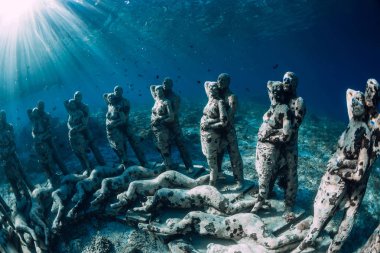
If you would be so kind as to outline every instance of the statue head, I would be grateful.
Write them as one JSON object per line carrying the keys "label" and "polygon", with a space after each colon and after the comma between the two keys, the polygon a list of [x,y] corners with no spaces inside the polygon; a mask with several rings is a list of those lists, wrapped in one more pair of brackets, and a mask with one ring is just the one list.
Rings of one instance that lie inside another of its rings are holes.
{"label": "statue head", "polygon": [[76,91],[74,94],[74,98],[75,102],[80,103],[82,102],[83,97],[81,92],[80,91]]}
{"label": "statue head", "polygon": [[225,73],[221,73],[218,77],[217,81],[219,89],[223,91],[229,88],[230,83],[231,79],[229,74]]}
{"label": "statue head", "polygon": [[110,93],[107,95],[107,99],[108,103],[112,105],[115,104],[117,96],[116,98],[116,95],[114,93]]}
{"label": "statue head", "polygon": [[40,100],[40,101],[37,102],[37,108],[40,112],[44,112],[45,108],[45,106],[44,102]]}
{"label": "statue head", "polygon": [[294,72],[286,72],[283,77],[284,89],[285,92],[290,92],[294,94],[296,93],[296,91],[298,84],[298,78]]}
{"label": "statue head", "polygon": [[363,93],[359,91],[355,91],[352,97],[351,106],[350,110],[352,111],[352,114],[354,118],[359,119],[365,116],[365,98]]}
{"label": "statue head", "polygon": [[123,88],[119,85],[118,85],[114,87],[114,95],[118,98],[122,97],[123,93]]}
{"label": "statue head", "polygon": [[280,82],[273,82],[272,85],[271,92],[270,90],[272,97],[273,101],[272,104],[280,104],[284,102],[284,84]]}
{"label": "statue head", "polygon": [[164,91],[171,91],[173,86],[173,80],[169,77],[165,77],[162,84]]}
{"label": "statue head", "polygon": [[155,88],[155,94],[157,98],[162,99],[164,98],[164,87],[161,85],[157,86]]}
{"label": "statue head", "polygon": [[68,106],[69,110],[75,110],[77,108],[76,104],[76,100],[74,99],[70,99],[68,102]]}
{"label": "statue head", "polygon": [[217,82],[211,82],[208,84],[209,94],[212,97],[217,97],[219,93],[219,86]]}
{"label": "statue head", "polygon": [[364,95],[365,97],[365,103],[368,108],[372,108],[377,106],[378,101],[379,97],[379,86],[378,82],[374,79],[368,79],[367,84],[366,82],[366,87]]}

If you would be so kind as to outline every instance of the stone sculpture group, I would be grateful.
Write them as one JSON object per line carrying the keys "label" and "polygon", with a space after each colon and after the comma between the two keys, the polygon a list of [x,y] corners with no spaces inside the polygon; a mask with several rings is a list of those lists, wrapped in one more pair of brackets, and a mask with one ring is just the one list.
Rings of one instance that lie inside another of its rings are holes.
{"label": "stone sculpture group", "polygon": [[[154,102],[151,117],[151,128],[156,146],[164,162],[160,165],[149,163],[132,130],[129,119],[130,103],[123,95],[122,86],[116,86],[113,92],[102,95],[107,106],[106,121],[106,131],[109,144],[119,159],[119,166],[113,166],[106,163],[88,126],[90,114],[88,106],[82,102],[82,93],[77,91],[72,99],[63,102],[69,116],[67,124],[70,145],[83,170],[82,174],[72,174],[60,157],[53,141],[50,116],[45,110],[44,102],[39,101],[35,108],[26,110],[32,125],[32,134],[39,164],[45,173],[49,183],[46,187],[36,186],[31,183],[17,155],[13,126],[7,122],[5,110],[0,112],[0,162],[16,199],[15,206],[11,208],[0,195],[0,252],[51,252],[54,239],[68,226],[80,221],[84,213],[95,212],[110,215],[125,214],[127,210],[139,213],[148,213],[154,216],[162,208],[190,209],[189,213],[181,219],[168,219],[165,224],[139,223],[137,228],[160,235],[186,234],[190,232],[222,239],[234,240],[237,244],[228,246],[213,244],[208,245],[208,252],[254,252],[254,245],[259,245],[269,252],[301,252],[314,245],[324,227],[339,209],[343,209],[344,216],[327,252],[339,252],[352,229],[358,209],[363,199],[371,169],[380,152],[380,117],[377,110],[379,98],[379,83],[374,79],[368,79],[364,93],[348,89],[346,95],[349,124],[339,139],[337,149],[328,162],[326,172],[321,180],[314,203],[313,218],[306,219],[280,236],[272,234],[257,214],[267,205],[276,181],[284,193],[285,212],[283,217],[288,223],[294,219],[294,209],[298,186],[297,166],[298,162],[298,132],[306,113],[303,99],[297,96],[298,77],[292,72],[286,72],[282,81],[268,81],[267,85],[270,107],[264,115],[258,134],[255,169],[258,175],[258,193],[251,199],[230,199],[221,192],[222,164],[224,153],[228,152],[235,183],[229,190],[244,193],[243,161],[239,151],[234,119],[238,104],[237,97],[230,89],[230,76],[225,73],[219,75],[217,81],[205,81],[204,86],[208,100],[200,121],[200,134],[202,151],[207,161],[209,173],[195,178],[191,176],[195,169],[182,132],[179,116],[180,98],[173,90],[173,81],[166,77],[162,84],[149,86]],[[363,247],[360,252],[380,252],[379,227]],[[171,156],[171,144],[176,144],[186,169],[185,174],[179,172]],[[132,148],[140,165],[128,166],[127,140]],[[91,151],[97,164],[92,164],[87,154]],[[136,206],[136,200],[145,200],[150,197],[142,206]]]}

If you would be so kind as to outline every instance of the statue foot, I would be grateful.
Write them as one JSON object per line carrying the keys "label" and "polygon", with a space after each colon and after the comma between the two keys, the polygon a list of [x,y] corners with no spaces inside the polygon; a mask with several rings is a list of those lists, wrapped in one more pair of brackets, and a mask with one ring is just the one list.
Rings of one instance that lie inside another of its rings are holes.
{"label": "statue foot", "polygon": [[146,207],[144,206],[140,207],[137,207],[133,208],[133,211],[140,212],[147,212]]}
{"label": "statue foot", "polygon": [[111,208],[116,210],[119,211],[123,208],[125,208],[128,204],[128,202],[120,201],[115,203],[114,203],[110,205]]}
{"label": "statue foot", "polygon": [[251,210],[251,211],[249,212],[254,213],[258,212],[262,208],[264,204],[264,200],[259,200],[259,201],[255,203],[255,204]]}
{"label": "statue foot", "polygon": [[230,187],[229,186],[229,190],[234,191],[239,191],[243,189],[244,183],[242,182],[237,182],[237,183]]}

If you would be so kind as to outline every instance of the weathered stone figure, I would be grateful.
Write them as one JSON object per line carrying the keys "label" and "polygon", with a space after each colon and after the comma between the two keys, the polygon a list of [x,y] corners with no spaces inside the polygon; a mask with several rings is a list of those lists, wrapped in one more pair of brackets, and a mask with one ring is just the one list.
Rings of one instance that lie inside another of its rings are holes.
{"label": "weathered stone figure", "polygon": [[14,133],[13,126],[7,122],[6,117],[6,113],[2,110],[0,113],[0,159],[1,165],[14,193],[17,200],[21,199],[21,195],[29,196],[29,191],[31,191],[35,188],[23,171],[23,169],[19,159],[16,153],[15,138]]}
{"label": "weathered stone figure", "polygon": [[206,157],[207,161],[210,171],[210,185],[215,186],[217,181],[218,174],[221,169],[222,159],[221,153],[223,149],[223,144],[225,144],[223,132],[224,128],[227,126],[228,120],[226,106],[225,102],[220,98],[218,84],[215,82],[206,82],[204,86],[205,86],[205,90],[208,97],[208,102],[204,108],[203,113],[200,124],[200,131],[202,150],[203,153]]}
{"label": "weathered stone figure", "polygon": [[380,252],[380,224],[375,230],[366,243],[360,250],[359,253],[376,253]]}
{"label": "weathered stone figure", "polygon": [[136,180],[129,184],[128,190],[118,195],[117,196],[118,202],[111,204],[111,208],[117,208],[117,209],[125,207],[129,205],[139,196],[148,196],[154,195],[156,191],[162,188],[167,187],[165,188],[172,187],[170,188],[177,187],[184,188],[188,189],[206,183],[209,179],[208,175],[199,177],[200,178],[194,179],[189,177],[176,171],[171,170],[162,173],[154,179],[146,180]]}
{"label": "weathered stone figure", "polygon": [[[277,171],[278,176],[273,179],[279,177],[279,186],[285,190],[285,203],[286,215],[289,219],[293,216],[291,212],[294,206],[298,188],[298,176],[297,172],[298,160],[298,132],[301,124],[306,113],[306,109],[303,98],[297,96],[298,77],[292,72],[286,72],[283,78],[283,82],[286,102],[288,105],[292,113],[292,124],[291,128],[292,132],[289,142],[282,147],[282,154],[285,158],[285,165]],[[272,189],[275,182],[272,180],[270,188]]]}
{"label": "weathered stone figure", "polygon": [[91,150],[98,164],[101,166],[105,165],[105,162],[103,157],[96,145],[92,134],[89,128],[88,129],[88,125],[90,114],[88,105],[83,103],[82,101],[83,97],[81,92],[77,90],[74,94],[74,99],[77,110],[78,109],[82,111],[84,119],[83,118],[83,123],[84,125],[81,131],[81,133],[88,142],[89,147]]}
{"label": "weathered stone figure", "polygon": [[80,181],[76,185],[76,191],[73,197],[72,196],[72,201],[74,204],[73,208],[68,212],[67,217],[72,219],[76,219],[79,212],[83,207],[85,203],[86,199],[90,198],[93,194],[101,185],[101,183],[104,178],[116,176],[121,174],[125,170],[125,166],[121,164],[121,165],[115,168],[106,166],[99,166],[94,169],[88,177]]}
{"label": "weathered stone figure", "polygon": [[173,122],[174,118],[174,112],[170,101],[164,97],[164,91],[162,86],[155,86],[151,85],[150,88],[152,96],[155,101],[154,105],[152,109],[151,120],[151,126],[155,139],[156,146],[160,153],[162,157],[165,166],[167,170],[172,169],[173,165],[171,157],[170,142],[171,136],[170,130],[168,126],[169,123]]}
{"label": "weathered stone figure", "polygon": [[270,183],[275,176],[280,165],[281,148],[288,142],[291,137],[291,112],[288,106],[285,102],[284,91],[284,85],[280,82],[273,82],[269,81],[267,86],[268,88],[268,92],[271,102],[270,109],[263,115],[263,122],[258,133],[258,140],[256,150],[256,162],[255,166],[259,179],[259,187],[258,200],[251,212],[256,212],[261,208],[265,201],[269,197]]}
{"label": "weathered stone figure", "polygon": [[64,102],[65,107],[69,114],[67,125],[69,130],[68,136],[69,136],[70,145],[74,153],[78,158],[84,171],[87,171],[88,175],[91,172],[92,168],[90,161],[87,155],[87,151],[89,147],[89,142],[84,134],[84,132],[87,127],[87,123],[83,112],[78,108],[76,103],[74,99],[69,100]]}
{"label": "weathered stone figure", "polygon": [[185,145],[185,141],[183,135],[182,129],[179,122],[180,97],[173,91],[173,81],[170,77],[166,77],[162,84],[164,92],[165,98],[167,98],[171,103],[174,115],[174,120],[166,125],[169,129],[171,137],[174,141],[177,147],[181,157],[188,172],[192,172],[193,168],[193,164],[192,161],[191,156]]}
{"label": "weathered stone figure", "polygon": [[107,94],[107,98],[108,110],[106,116],[106,124],[107,138],[111,147],[115,152],[119,158],[122,164],[127,164],[128,160],[126,150],[127,149],[125,136],[122,130],[121,131],[121,126],[125,124],[126,120],[126,116],[124,112],[119,109],[116,102],[117,102],[115,95],[112,93]]}
{"label": "weathered stone figure", "polygon": [[52,212],[56,213],[51,229],[53,233],[58,233],[63,225],[63,221],[62,221],[65,217],[65,212],[67,203],[71,199],[75,192],[75,187],[78,182],[88,177],[84,174],[70,174],[62,177],[60,186],[57,190],[53,191],[51,195],[53,200]]}
{"label": "weathered stone figure", "polygon": [[224,214],[229,214],[227,215],[235,214],[253,206],[255,202],[254,200],[239,200],[233,203],[216,189],[215,187],[208,185],[200,185],[202,186],[197,186],[191,189],[177,189],[163,188],[157,191],[154,195],[152,201],[148,201],[143,207],[134,208],[134,210],[139,211],[153,212],[158,210],[159,207],[182,208],[204,208],[205,210],[210,208],[218,211]]}
{"label": "weathered stone figure", "polygon": [[121,175],[114,177],[106,178],[102,180],[101,188],[94,193],[95,199],[91,203],[92,207],[100,204],[112,196],[112,194],[121,192],[127,190],[130,182],[133,182],[134,180],[138,180],[146,178],[151,178],[156,176],[163,171],[159,169],[154,170],[135,165],[127,168]]}
{"label": "weathered stone figure", "polygon": [[[130,104],[127,99],[123,97],[123,90],[121,86],[115,86],[113,93],[104,94],[103,97],[107,105],[110,105],[108,100],[113,99],[112,106],[108,106],[108,113],[112,114],[116,112],[124,114],[125,119],[115,126],[114,127],[121,131],[124,137],[122,141],[124,144],[126,139],[128,140],[141,166],[146,166],[147,164],[145,156],[143,152],[140,148],[130,126],[128,118],[130,111]],[[116,152],[119,157],[120,157],[120,153]],[[108,96],[112,94],[111,98]],[[112,143],[111,146],[112,148]],[[127,161],[122,161],[125,162]]]}
{"label": "weathered stone figure", "polygon": [[69,174],[65,166],[62,161],[59,157],[56,150],[53,140],[51,129],[50,115],[45,112],[45,105],[43,101],[39,101],[36,107],[32,109],[28,109],[27,112],[29,118],[32,123],[32,137],[33,135],[35,149],[38,156],[38,161],[41,165],[45,171],[48,177],[53,183],[58,182],[55,171],[54,167],[54,163],[56,163],[60,169],[63,174]]}
{"label": "weathered stone figure", "polygon": [[354,92],[350,101],[351,105],[350,112],[352,116],[347,128],[340,137],[337,150],[329,161],[326,173],[322,178],[314,204],[314,215],[313,222],[307,235],[304,240],[294,252],[300,252],[312,244],[316,239],[323,228],[340,207],[344,207],[344,216],[338,230],[329,247],[328,252],[338,252],[347,238],[353,226],[358,209],[364,196],[370,170],[370,155],[371,147],[370,143],[371,133],[367,125],[364,96],[362,92]]}
{"label": "weathered stone figure", "polygon": [[[156,233],[171,235],[182,234],[193,232],[203,235],[212,236],[218,238],[231,240],[240,240],[244,238],[246,244],[250,241],[261,245],[268,249],[278,249],[285,247],[286,250],[280,251],[278,252],[289,252],[289,248],[286,248],[286,246],[295,242],[302,240],[305,236],[306,232],[303,226],[294,228],[291,233],[277,237],[276,237],[268,231],[259,216],[251,213],[241,213],[226,217],[206,213],[198,211],[192,211],[186,215],[183,219],[168,219],[165,225],[160,226],[156,225],[139,223],[138,228]],[[219,248],[224,246],[216,245],[209,245],[208,252],[218,252],[211,249],[215,247]],[[246,252],[244,251],[230,251],[233,252]]]}
{"label": "weathered stone figure", "polygon": [[[229,74],[225,73],[221,73],[218,77],[217,83],[218,85],[220,96],[225,102],[227,106],[227,118],[228,124],[223,130],[223,138],[227,143],[226,147],[229,155],[232,169],[234,177],[237,183],[234,189],[238,190],[242,188],[244,180],[243,171],[243,163],[238,146],[237,137],[234,124],[234,119],[238,104],[237,96],[233,93],[231,91],[229,87],[231,79]],[[224,149],[219,154],[220,158],[218,160],[222,161],[224,154]],[[205,83],[211,83],[210,81]]]}

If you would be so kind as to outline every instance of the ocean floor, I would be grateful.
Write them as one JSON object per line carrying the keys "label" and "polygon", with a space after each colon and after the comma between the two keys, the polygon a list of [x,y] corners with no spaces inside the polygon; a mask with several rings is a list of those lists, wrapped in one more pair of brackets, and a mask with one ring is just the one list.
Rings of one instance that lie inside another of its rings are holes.
{"label": "ocean floor", "polygon": [[[140,231],[122,218],[99,217],[94,215],[88,215],[80,222],[65,228],[62,236],[58,239],[54,252],[80,253],[137,252],[170,252],[166,241],[151,234]],[[328,160],[335,149],[338,138],[345,128],[345,123],[323,118],[308,112],[299,132],[299,187],[297,199],[297,208],[304,211],[303,216],[312,215],[313,201]],[[365,197],[350,236],[346,242],[342,252],[353,252],[363,245],[378,224],[380,216],[380,195],[380,167],[378,162],[374,166]],[[257,175],[254,167],[257,136],[258,129],[262,121],[262,116],[268,105],[246,104],[240,106],[236,121],[236,129],[239,141],[239,146],[244,162],[244,169],[245,177],[253,182],[257,189]],[[206,166],[206,161],[201,151],[199,132],[199,123],[204,105],[183,105],[181,109],[182,129],[195,164]],[[149,129],[150,113],[150,108],[131,109],[130,122],[133,126],[149,161],[154,162],[161,162],[161,158],[155,149]],[[21,160],[34,183],[39,184],[44,184],[45,180],[43,173],[37,168],[35,155],[30,153],[31,137],[26,134],[31,129],[27,126],[17,133],[18,143],[24,143],[18,147]],[[57,144],[61,154],[69,168],[74,172],[80,172],[80,165],[76,158],[70,151],[66,138],[67,134],[66,123],[56,119],[54,130],[58,137]],[[98,145],[108,164],[116,163],[116,156],[106,143],[104,125],[104,114],[98,113],[92,119],[94,136],[98,138]],[[205,252],[207,243],[222,241],[198,236],[189,236],[189,240],[199,252]],[[14,201],[6,180],[0,176],[0,193],[11,206]],[[337,215],[328,227],[329,233],[334,233],[341,215]],[[224,173],[231,175],[229,160],[226,154],[223,165]],[[187,211],[172,211],[166,212],[178,217],[183,217]],[[279,215],[275,214],[273,218],[266,218],[267,224],[276,223]],[[176,161],[180,162],[177,150],[173,147],[173,156]],[[282,199],[282,193],[277,187],[275,199]],[[129,155],[131,160],[137,163],[133,153],[129,147]],[[164,222],[162,216],[157,222]],[[227,244],[234,242],[221,242]]]}

